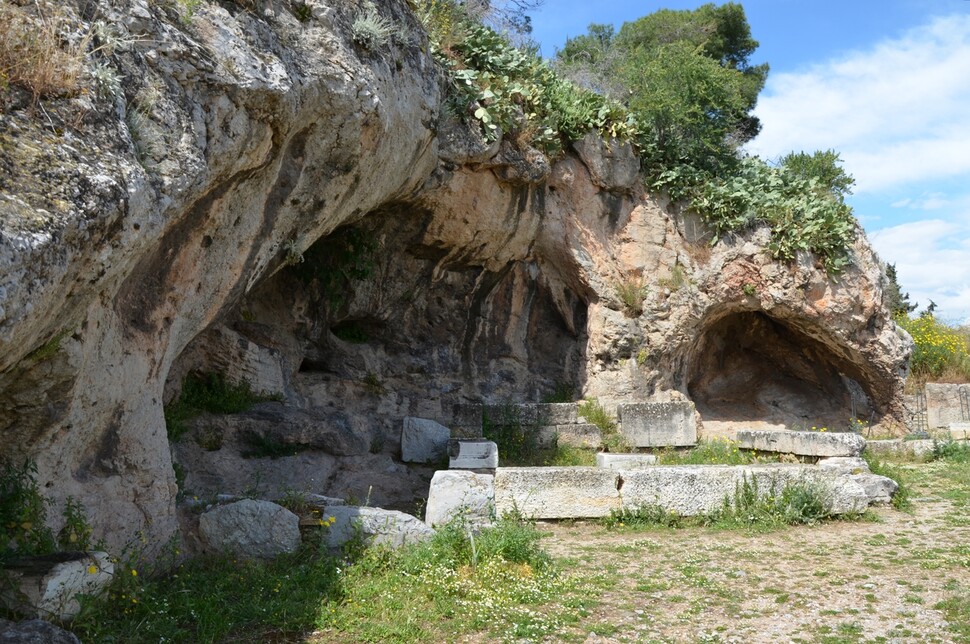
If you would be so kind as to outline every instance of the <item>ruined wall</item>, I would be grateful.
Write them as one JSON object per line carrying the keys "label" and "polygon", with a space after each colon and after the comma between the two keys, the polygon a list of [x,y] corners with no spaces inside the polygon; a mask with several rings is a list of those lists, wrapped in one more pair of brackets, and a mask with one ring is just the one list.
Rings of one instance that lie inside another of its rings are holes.
{"label": "ruined wall", "polygon": [[[792,365],[781,422],[812,413],[798,392],[836,392],[846,404],[827,411],[838,417],[857,399],[875,421],[895,413],[910,346],[881,303],[885,277],[861,233],[846,273],[832,279],[807,254],[790,266],[769,259],[763,229],[710,244],[710,233],[696,217],[644,192],[630,145],[587,137],[556,162],[507,142],[488,143],[443,110],[441,82],[419,27],[403,1],[387,0],[380,8],[409,34],[370,52],[352,41],[353,3],[310,1],[311,17],[302,23],[284,3],[268,3],[261,13],[207,3],[186,23],[158,3],[86,3],[83,20],[110,19],[131,41],[115,54],[126,79],[123,95],[98,99],[90,95],[46,103],[53,130],[25,102],[0,116],[4,176],[0,204],[0,433],[8,452],[35,458],[44,487],[56,501],[74,495],[91,511],[99,535],[119,545],[140,529],[159,544],[176,531],[172,448],[186,472],[185,488],[241,492],[256,481],[404,506],[413,501],[426,475],[398,462],[399,421],[408,414],[453,421],[456,403],[539,400],[558,388],[611,401],[681,394],[745,408],[745,418],[758,416],[758,406],[716,385],[717,378],[764,377],[761,358]],[[205,418],[175,447],[169,445],[162,410],[192,369],[219,371],[281,398],[239,418]],[[367,276],[337,282],[305,273],[319,247],[357,230],[375,244]],[[245,432],[266,433],[301,450],[285,459],[243,459]],[[638,313],[622,302],[618,285],[644,286]],[[756,335],[738,344],[735,327]]]}

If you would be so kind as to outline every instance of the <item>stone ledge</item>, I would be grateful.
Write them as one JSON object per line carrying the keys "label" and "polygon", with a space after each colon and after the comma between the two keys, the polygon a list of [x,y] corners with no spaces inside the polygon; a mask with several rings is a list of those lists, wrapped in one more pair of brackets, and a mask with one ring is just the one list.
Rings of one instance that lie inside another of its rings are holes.
{"label": "stone ledge", "polygon": [[858,457],[866,447],[866,441],[861,435],[847,432],[766,431],[742,430],[737,432],[736,438],[741,448],[767,452],[786,453],[803,456],[826,457]]}

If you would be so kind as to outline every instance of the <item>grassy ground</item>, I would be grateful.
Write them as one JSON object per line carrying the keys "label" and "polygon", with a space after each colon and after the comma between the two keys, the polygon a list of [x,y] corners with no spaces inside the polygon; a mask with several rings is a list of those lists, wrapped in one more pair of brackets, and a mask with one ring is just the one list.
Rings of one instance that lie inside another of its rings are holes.
{"label": "grassy ground", "polygon": [[896,464],[911,489],[912,509],[879,508],[858,521],[831,521],[799,527],[673,527],[664,524],[570,523],[532,525],[512,520],[472,539],[459,527],[444,532],[430,544],[398,551],[356,549],[334,558],[309,545],[299,554],[264,564],[244,564],[225,558],[199,560],[162,579],[124,569],[111,601],[90,607],[73,627],[85,642],[419,642],[463,641],[770,642],[970,642],[970,459],[960,453],[926,464]]}

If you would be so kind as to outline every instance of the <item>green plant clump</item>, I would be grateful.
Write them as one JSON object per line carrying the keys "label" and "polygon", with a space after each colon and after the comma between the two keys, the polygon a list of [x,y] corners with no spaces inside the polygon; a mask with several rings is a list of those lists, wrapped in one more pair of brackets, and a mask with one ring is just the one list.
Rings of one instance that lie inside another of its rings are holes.
{"label": "green plant clump", "polygon": [[230,414],[244,412],[257,403],[275,399],[273,397],[260,395],[253,392],[247,383],[236,385],[228,382],[222,374],[193,372],[185,378],[179,397],[164,409],[167,430],[170,440],[178,441],[187,429],[186,422],[203,413]]}
{"label": "green plant clump", "polygon": [[633,447],[619,431],[616,420],[594,398],[580,403],[577,411],[578,415],[585,418],[587,422],[598,427],[602,436],[603,446],[607,451],[617,453],[628,452]]}
{"label": "green plant clump", "polygon": [[940,441],[934,440],[932,455],[933,460],[942,460],[957,463],[970,463],[970,442],[949,439]]}

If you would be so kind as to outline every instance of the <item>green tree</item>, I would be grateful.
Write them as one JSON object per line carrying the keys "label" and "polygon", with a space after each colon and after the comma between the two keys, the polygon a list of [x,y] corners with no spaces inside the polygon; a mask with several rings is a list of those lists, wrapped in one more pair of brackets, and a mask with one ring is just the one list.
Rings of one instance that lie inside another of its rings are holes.
{"label": "green tree", "polygon": [[824,151],[817,151],[811,154],[804,152],[792,152],[781,158],[779,164],[787,170],[797,176],[807,179],[816,179],[821,188],[832,195],[840,201],[844,201],[844,197],[852,192],[851,188],[855,183],[854,178],[850,175],[840,166],[841,160],[839,153],[831,149]]}
{"label": "green tree", "polygon": [[886,267],[887,285],[884,291],[884,298],[887,308],[889,308],[894,317],[901,316],[906,316],[917,308],[918,304],[910,304],[909,293],[903,293],[897,279],[897,272],[894,264],[888,264]]}

